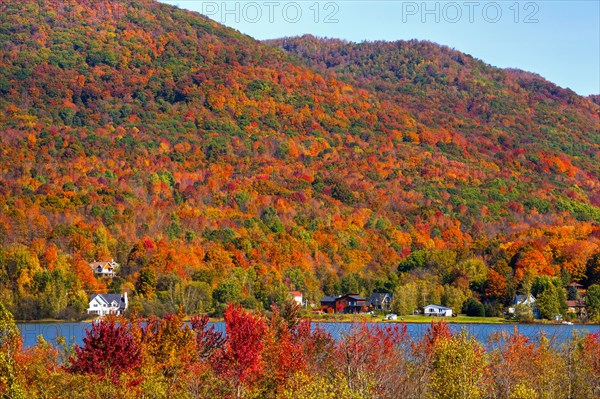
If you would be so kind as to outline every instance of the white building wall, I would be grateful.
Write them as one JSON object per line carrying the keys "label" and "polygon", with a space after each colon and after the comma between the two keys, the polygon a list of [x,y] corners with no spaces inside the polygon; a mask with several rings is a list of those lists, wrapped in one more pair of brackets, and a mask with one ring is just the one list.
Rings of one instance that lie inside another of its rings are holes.
{"label": "white building wall", "polygon": [[424,308],[424,314],[426,315],[443,316],[447,316],[451,317],[452,315],[452,309],[441,309],[437,307],[432,306],[428,306]]}

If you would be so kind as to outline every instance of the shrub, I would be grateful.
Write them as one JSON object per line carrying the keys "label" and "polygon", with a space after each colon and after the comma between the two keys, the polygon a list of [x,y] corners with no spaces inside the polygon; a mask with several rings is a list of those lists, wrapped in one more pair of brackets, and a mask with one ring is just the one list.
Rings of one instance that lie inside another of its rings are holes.
{"label": "shrub", "polygon": [[482,317],[486,316],[484,305],[475,298],[471,297],[463,304],[462,312],[468,316],[477,317]]}

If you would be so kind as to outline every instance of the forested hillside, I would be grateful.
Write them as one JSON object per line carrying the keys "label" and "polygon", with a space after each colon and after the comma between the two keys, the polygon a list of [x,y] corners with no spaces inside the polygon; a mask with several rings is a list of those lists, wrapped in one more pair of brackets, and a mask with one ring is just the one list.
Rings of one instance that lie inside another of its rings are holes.
{"label": "forested hillside", "polygon": [[[430,43],[414,42],[355,44],[307,37],[263,44],[201,16],[149,0],[25,1],[0,3],[0,299],[19,319],[77,316],[86,306],[89,292],[133,292],[132,305],[143,313],[173,311],[222,313],[226,303],[237,302],[248,308],[262,309],[286,299],[290,289],[302,291],[309,300],[343,292],[410,291],[408,305],[432,302],[458,307],[473,295],[497,311],[519,290],[559,288],[572,280],[588,285],[600,281],[600,137],[597,104],[528,73],[495,69],[458,52]],[[87,262],[113,258],[121,264],[118,279],[97,279]],[[279,43],[288,53],[273,47]]]}
{"label": "forested hillside", "polygon": [[[321,72],[329,72],[339,79],[377,94],[378,98],[389,101],[408,110],[417,120],[416,135],[404,137],[404,141],[411,141],[432,146],[447,157],[458,157],[461,161],[490,162],[521,180],[531,180],[540,191],[549,191],[540,184],[550,179],[556,188],[566,188],[575,184],[585,192],[584,201],[596,206],[600,205],[597,186],[599,166],[598,149],[600,128],[598,122],[599,108],[593,103],[594,97],[584,98],[567,89],[562,89],[535,74],[517,70],[494,68],[470,56],[430,42],[414,41],[351,43],[333,39],[318,39],[311,36],[287,38],[267,42],[300,58],[308,65]],[[552,203],[549,209],[562,210],[559,201]],[[484,195],[491,195],[483,186]],[[494,196],[485,200],[495,201]]]}

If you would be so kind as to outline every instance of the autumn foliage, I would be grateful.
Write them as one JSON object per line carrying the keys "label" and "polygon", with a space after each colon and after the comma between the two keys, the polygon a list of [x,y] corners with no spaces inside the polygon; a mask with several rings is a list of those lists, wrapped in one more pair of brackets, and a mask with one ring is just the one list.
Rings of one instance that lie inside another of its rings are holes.
{"label": "autumn foliage", "polygon": [[[149,0],[43,1],[26,0],[0,3],[0,297],[18,320],[49,318],[74,319],[84,317],[90,293],[128,291],[132,308],[142,316],[208,312],[220,318],[231,301],[247,309],[269,310],[273,303],[283,305],[291,289],[301,291],[305,299],[316,302],[323,296],[352,292],[366,296],[414,287],[403,309],[433,302],[459,308],[471,296],[484,303],[491,314],[502,314],[516,293],[524,293],[537,277],[552,276],[588,287],[600,281],[598,104],[527,72],[494,68],[461,52],[431,43],[414,41],[355,43],[304,36],[261,43],[194,13]],[[98,279],[89,269],[88,262],[112,259],[121,264],[117,279]]]}
{"label": "autumn foliage", "polygon": [[[584,98],[528,72],[494,68],[461,52],[431,43],[415,41],[355,43],[304,36],[261,43],[197,14],[151,0],[0,1],[0,396],[15,398],[205,398],[328,399],[600,397],[599,335],[577,336],[558,349],[542,337],[532,341],[516,332],[495,337],[500,346],[485,348],[466,334],[452,334],[445,324],[433,324],[424,339],[410,338],[402,326],[361,325],[337,338],[299,318],[300,310],[287,304],[291,291],[302,291],[305,301],[317,303],[325,295],[395,293],[395,307],[401,315],[433,302],[459,309],[468,301],[482,305],[487,316],[503,314],[516,294],[535,292],[546,318],[567,314],[565,286],[576,281],[591,293],[589,318],[600,318],[600,145],[598,139],[598,97]],[[42,342],[32,348],[21,348],[11,312],[19,320],[84,318],[91,293],[130,293],[127,318],[93,323],[81,347],[61,349]],[[88,262],[113,259],[121,265],[115,278],[95,277]],[[188,325],[184,314],[225,317],[225,332],[218,331],[207,316],[193,316]]]}
{"label": "autumn foliage", "polygon": [[226,332],[227,336],[225,343],[215,354],[212,359],[215,371],[220,377],[232,384],[233,396],[237,398],[242,397],[245,389],[255,383],[260,378],[263,367],[263,335],[266,329],[266,324],[263,318],[243,311],[240,306],[230,305],[225,313]]}
{"label": "autumn foliage", "polygon": [[123,323],[119,324],[112,320],[93,323],[91,329],[87,331],[86,337],[82,340],[85,344],[81,347],[76,346],[74,355],[70,360],[69,371],[73,373],[87,373],[109,378],[116,382],[120,374],[129,371],[134,371],[141,363],[141,349],[139,343],[135,341],[127,324]]}
{"label": "autumn foliage", "polygon": [[[545,336],[527,337],[517,331],[492,334],[485,345],[464,332],[452,333],[446,323],[432,323],[424,337],[409,337],[403,324],[357,324],[336,338],[296,317],[286,318],[284,310],[274,309],[280,314],[267,318],[232,305],[227,308],[225,325],[227,336],[213,342],[209,357],[199,355],[208,348],[197,348],[198,337],[214,334],[214,325],[192,326],[183,322],[180,315],[168,315],[149,324],[139,319],[97,322],[87,333],[83,346],[67,358],[68,348],[52,346],[42,340],[34,347],[9,351],[6,345],[1,347],[0,362],[3,372],[0,382],[0,393],[23,397],[84,398],[133,398],[149,396],[159,398],[253,398],[296,399],[351,398],[355,399],[436,398],[542,398],[594,398],[600,392],[598,356],[600,349],[598,334],[574,335],[569,342],[551,343]],[[15,323],[4,317],[0,336],[8,336]]]}

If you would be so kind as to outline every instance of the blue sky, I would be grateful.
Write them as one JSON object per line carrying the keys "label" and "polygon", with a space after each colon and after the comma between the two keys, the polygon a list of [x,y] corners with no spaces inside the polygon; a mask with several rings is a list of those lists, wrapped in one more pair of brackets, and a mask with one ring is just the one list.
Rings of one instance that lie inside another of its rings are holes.
{"label": "blue sky", "polygon": [[506,0],[486,1],[465,0],[461,1],[340,0],[332,1],[300,0],[216,0],[212,1],[190,0],[163,0],[163,2],[202,13],[215,20],[258,39],[266,39],[307,34],[323,37],[333,37],[358,42],[368,40],[405,40],[414,39],[427,40],[446,45],[471,55],[497,67],[513,67],[537,73],[562,87],[567,87],[582,95],[600,94],[600,0],[569,1],[561,0],[527,1]]}

